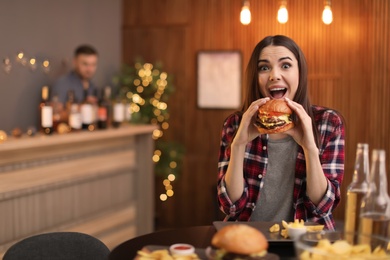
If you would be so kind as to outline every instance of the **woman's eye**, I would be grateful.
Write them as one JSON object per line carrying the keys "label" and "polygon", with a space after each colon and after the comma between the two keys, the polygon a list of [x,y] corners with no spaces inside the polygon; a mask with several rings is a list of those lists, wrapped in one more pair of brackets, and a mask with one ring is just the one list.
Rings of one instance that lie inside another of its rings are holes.
{"label": "woman's eye", "polygon": [[283,69],[287,69],[291,67],[291,65],[287,63],[283,64],[282,67]]}
{"label": "woman's eye", "polygon": [[267,66],[263,65],[265,66],[260,66],[258,67],[258,71],[265,71],[269,70],[268,66]]}

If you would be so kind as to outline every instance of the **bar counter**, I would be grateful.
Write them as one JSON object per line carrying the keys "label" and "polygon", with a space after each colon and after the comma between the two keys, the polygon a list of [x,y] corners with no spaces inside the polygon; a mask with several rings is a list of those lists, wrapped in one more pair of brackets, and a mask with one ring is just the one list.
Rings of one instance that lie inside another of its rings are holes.
{"label": "bar counter", "polygon": [[110,249],[131,237],[153,232],[154,191],[152,154],[154,146],[152,133],[157,127],[149,125],[124,125],[116,129],[99,130],[92,132],[82,132],[44,136],[39,134],[33,137],[11,138],[0,144],[0,220],[0,258],[7,248],[20,239],[39,233],[55,231],[75,231],[89,234],[101,239]]}

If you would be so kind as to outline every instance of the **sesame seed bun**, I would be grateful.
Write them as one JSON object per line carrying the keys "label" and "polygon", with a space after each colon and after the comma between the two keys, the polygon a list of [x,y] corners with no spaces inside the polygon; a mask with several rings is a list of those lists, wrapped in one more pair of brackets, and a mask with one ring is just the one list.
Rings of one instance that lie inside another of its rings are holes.
{"label": "sesame seed bun", "polygon": [[217,248],[226,250],[228,252],[245,255],[256,254],[268,249],[268,242],[264,235],[260,231],[255,228],[248,225],[242,224],[231,224],[233,225],[228,225],[219,230],[213,237],[211,242],[213,246],[217,247]]}

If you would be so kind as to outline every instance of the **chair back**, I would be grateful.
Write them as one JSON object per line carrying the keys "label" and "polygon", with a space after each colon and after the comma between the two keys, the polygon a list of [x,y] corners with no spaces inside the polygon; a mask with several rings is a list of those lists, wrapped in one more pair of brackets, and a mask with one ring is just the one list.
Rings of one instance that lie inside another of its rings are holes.
{"label": "chair back", "polygon": [[29,237],[16,243],[9,248],[4,255],[3,260],[23,260],[27,259],[32,260],[92,260],[107,260],[110,251],[105,244],[96,238],[86,234],[75,232],[53,232],[51,233],[45,233]]}

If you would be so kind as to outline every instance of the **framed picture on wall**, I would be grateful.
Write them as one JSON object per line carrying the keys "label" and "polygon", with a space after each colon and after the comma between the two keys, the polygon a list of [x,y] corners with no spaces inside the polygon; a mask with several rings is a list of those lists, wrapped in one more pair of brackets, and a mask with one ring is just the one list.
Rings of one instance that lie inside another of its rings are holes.
{"label": "framed picture on wall", "polygon": [[242,60],[240,51],[199,51],[197,58],[197,104],[199,108],[235,109],[239,108],[241,101],[241,82]]}

